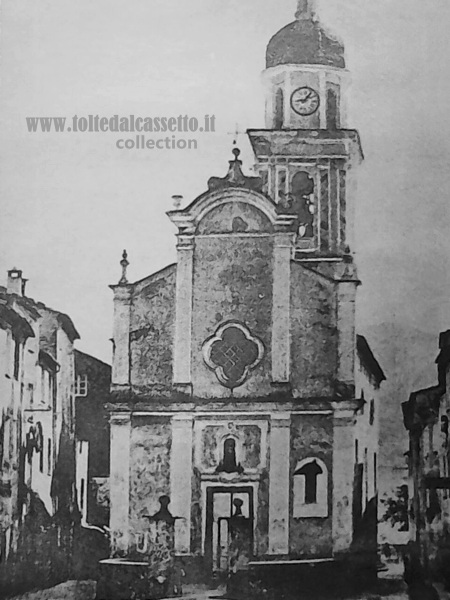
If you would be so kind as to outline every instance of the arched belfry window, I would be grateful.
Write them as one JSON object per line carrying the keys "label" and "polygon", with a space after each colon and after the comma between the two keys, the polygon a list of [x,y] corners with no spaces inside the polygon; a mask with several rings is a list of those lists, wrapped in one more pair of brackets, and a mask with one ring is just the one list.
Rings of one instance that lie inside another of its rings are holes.
{"label": "arched belfry window", "polygon": [[298,216],[298,234],[300,238],[312,238],[314,235],[314,215],[315,211],[314,202],[314,191],[315,187],[313,178],[306,171],[299,171],[292,177],[291,190],[293,201],[293,210]]}
{"label": "arched belfry window", "polygon": [[308,458],[298,462],[294,472],[293,491],[293,518],[324,517],[328,517],[328,471],[324,462],[317,458]]}
{"label": "arched belfry window", "polygon": [[327,91],[327,129],[333,131],[339,129],[340,125],[339,120],[339,107],[337,91],[330,87]]}
{"label": "arched belfry window", "polygon": [[274,129],[281,129],[284,124],[284,94],[282,89],[278,88],[275,95],[275,112]]}

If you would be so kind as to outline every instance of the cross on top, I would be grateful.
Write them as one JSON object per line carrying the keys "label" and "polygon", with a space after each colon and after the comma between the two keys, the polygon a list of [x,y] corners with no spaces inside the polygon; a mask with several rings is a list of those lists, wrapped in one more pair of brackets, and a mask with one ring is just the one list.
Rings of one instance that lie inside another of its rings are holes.
{"label": "cross on top", "polygon": [[307,19],[312,17],[315,13],[315,0],[298,0],[298,6],[297,11],[295,15],[297,19]]}
{"label": "cross on top", "polygon": [[238,142],[238,138],[240,134],[245,134],[245,131],[241,131],[237,122],[235,128],[234,132],[228,132],[228,135],[232,135],[233,137],[233,146],[236,146]]}

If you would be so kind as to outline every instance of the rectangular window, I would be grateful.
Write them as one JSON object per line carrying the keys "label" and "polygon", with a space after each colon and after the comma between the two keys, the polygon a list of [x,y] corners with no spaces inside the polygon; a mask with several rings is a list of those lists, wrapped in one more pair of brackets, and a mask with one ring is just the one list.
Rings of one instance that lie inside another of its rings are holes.
{"label": "rectangular window", "polygon": [[52,445],[50,437],[47,441],[47,474],[50,475],[52,474]]}
{"label": "rectangular window", "polygon": [[369,466],[368,455],[368,451],[367,447],[364,451],[364,480],[365,500],[365,504],[367,505],[369,498],[369,472],[368,474]]}
{"label": "rectangular window", "polygon": [[377,493],[377,484],[378,486],[377,477],[377,453],[374,453],[373,459],[374,463],[374,491],[376,495]]}
{"label": "rectangular window", "polygon": [[84,510],[84,504],[85,486],[85,480],[83,477],[81,480],[80,500],[80,508],[83,513]]}
{"label": "rectangular window", "polygon": [[29,406],[32,407],[34,403],[34,388],[33,384],[28,384],[28,398]]}
{"label": "rectangular window", "polygon": [[375,418],[375,403],[373,399],[370,402],[370,408],[369,421],[371,426],[373,426]]}
{"label": "rectangular window", "polygon": [[16,339],[14,339],[14,379],[19,380],[20,364],[20,355],[21,347],[20,342]]}
{"label": "rectangular window", "polygon": [[44,471],[44,456],[43,449],[42,449],[39,454],[39,469],[42,474]]}
{"label": "rectangular window", "polygon": [[75,396],[87,396],[88,388],[88,380],[87,375],[78,375],[75,382]]}

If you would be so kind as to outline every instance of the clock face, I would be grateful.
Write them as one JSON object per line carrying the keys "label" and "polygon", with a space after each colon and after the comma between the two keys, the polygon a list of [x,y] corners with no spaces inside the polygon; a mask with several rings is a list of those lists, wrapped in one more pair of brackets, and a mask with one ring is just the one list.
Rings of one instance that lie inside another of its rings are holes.
{"label": "clock face", "polygon": [[314,114],[320,106],[320,99],[318,93],[311,88],[305,86],[294,91],[291,97],[291,106],[296,113],[302,116],[308,116]]}

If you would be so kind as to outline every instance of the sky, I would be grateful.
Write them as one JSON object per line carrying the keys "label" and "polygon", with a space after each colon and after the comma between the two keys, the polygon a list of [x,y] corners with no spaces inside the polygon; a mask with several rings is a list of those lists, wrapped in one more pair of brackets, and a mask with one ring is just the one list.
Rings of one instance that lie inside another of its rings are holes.
{"label": "sky", "polygon": [[[261,79],[266,45],[276,31],[294,19],[296,0],[7,0],[2,0],[1,32],[0,163],[0,283],[6,282],[6,270],[17,266],[29,280],[26,294],[70,315],[82,337],[77,347],[109,362],[111,358],[112,292],[108,286],[118,282],[122,249],[129,251],[129,280],[142,278],[175,261],[175,230],[165,213],[172,208],[172,194],[182,194],[184,207],[205,190],[208,178],[226,174],[235,129],[264,127],[264,90]],[[318,12],[323,23],[345,42],[347,65],[353,77],[348,97],[350,126],[360,131],[366,162],[359,168],[355,250],[361,281],[358,303],[358,330],[373,335],[377,357],[388,372],[393,354],[400,352],[431,386],[439,331],[450,328],[449,209],[450,171],[449,99],[450,89],[450,3],[446,0],[318,0]],[[148,116],[216,115],[216,133],[197,133],[198,150],[117,150],[118,133],[28,133],[26,116],[71,117],[91,114]],[[244,132],[237,137],[248,174],[254,161]]]}

